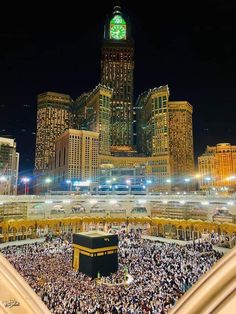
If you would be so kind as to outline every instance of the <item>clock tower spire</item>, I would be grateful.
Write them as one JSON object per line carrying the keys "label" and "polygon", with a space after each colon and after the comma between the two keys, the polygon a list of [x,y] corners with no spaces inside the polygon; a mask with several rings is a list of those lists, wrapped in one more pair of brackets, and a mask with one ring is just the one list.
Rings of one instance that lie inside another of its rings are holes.
{"label": "clock tower spire", "polygon": [[111,151],[115,153],[117,151],[128,151],[132,150],[133,140],[133,81],[134,59],[134,45],[132,37],[131,37],[129,20],[124,15],[118,2],[114,7],[113,12],[106,22],[102,49],[101,72],[101,83],[113,89],[112,109],[111,128],[111,140],[112,146]]}

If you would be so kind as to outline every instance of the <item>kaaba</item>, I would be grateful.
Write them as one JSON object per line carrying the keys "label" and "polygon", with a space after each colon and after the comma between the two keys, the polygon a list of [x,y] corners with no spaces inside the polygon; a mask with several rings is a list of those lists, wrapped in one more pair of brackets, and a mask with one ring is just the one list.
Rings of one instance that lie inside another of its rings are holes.
{"label": "kaaba", "polygon": [[75,271],[78,271],[83,273],[90,277],[94,278],[98,276],[108,276],[118,270],[118,236],[98,231],[92,231],[88,232],[84,232],[73,234],[73,267]]}

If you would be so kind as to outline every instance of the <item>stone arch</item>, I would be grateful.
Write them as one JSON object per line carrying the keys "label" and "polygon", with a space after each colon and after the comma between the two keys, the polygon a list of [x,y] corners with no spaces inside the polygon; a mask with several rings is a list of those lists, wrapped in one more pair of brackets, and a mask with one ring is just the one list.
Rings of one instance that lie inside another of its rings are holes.
{"label": "stone arch", "polygon": [[163,227],[163,233],[164,237],[171,238],[171,236],[172,224],[170,223],[165,223]]}
{"label": "stone arch", "polygon": [[15,225],[9,225],[8,230],[8,237],[9,241],[15,241],[17,238],[17,229]]}

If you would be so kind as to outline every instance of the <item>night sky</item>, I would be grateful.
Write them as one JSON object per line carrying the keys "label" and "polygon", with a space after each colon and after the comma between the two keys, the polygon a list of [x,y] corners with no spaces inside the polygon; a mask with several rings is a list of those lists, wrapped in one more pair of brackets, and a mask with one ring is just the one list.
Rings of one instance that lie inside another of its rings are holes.
{"label": "night sky", "polygon": [[[188,100],[194,107],[193,119],[195,160],[198,155],[203,153],[207,144],[212,145],[221,142],[230,142],[236,145],[236,24],[236,1],[222,0],[186,1],[147,1],[139,3],[127,0],[121,2],[123,12],[129,15],[132,25],[132,32],[135,43],[135,99],[142,92],[148,89],[168,84],[170,89],[170,100]],[[107,14],[112,13],[113,1],[81,1],[73,5],[68,1],[61,4],[55,2],[53,6],[43,2],[33,2],[31,7],[20,2],[17,7],[13,2],[1,7],[0,33],[0,136],[9,135],[16,138],[17,148],[21,155],[20,162],[21,175],[31,173],[33,168],[36,124],[36,95],[46,91],[54,91],[68,94],[75,98],[84,92],[92,89],[100,82],[100,56],[104,25]],[[154,2],[158,7],[154,8]]]}

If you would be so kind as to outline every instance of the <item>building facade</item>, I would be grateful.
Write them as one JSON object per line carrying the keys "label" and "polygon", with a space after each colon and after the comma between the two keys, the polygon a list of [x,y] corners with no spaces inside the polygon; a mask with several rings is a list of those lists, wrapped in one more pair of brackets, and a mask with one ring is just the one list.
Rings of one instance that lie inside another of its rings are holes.
{"label": "building facade", "polygon": [[131,147],[133,144],[133,82],[134,60],[134,44],[131,35],[129,20],[124,18],[124,17],[119,6],[115,6],[111,19],[107,19],[104,31],[104,39],[102,48],[101,71],[101,80],[102,84],[113,89],[113,93],[111,113],[111,142],[114,152],[116,147],[125,146]]}
{"label": "building facade", "polygon": [[97,177],[98,165],[99,139],[99,133],[83,130],[78,130],[70,129],[56,139],[55,148],[55,158],[51,160],[50,165],[49,173],[50,177],[54,178],[54,187],[61,187],[65,186],[67,180],[76,181],[90,180],[94,181]]}
{"label": "building facade", "polygon": [[[138,182],[142,178],[150,182],[150,191],[169,191],[171,187],[170,182],[170,166],[168,156],[164,156],[144,157],[140,156],[130,157],[125,156],[121,157],[113,156],[105,156],[99,155],[100,174],[99,175],[102,179],[110,173],[113,175],[119,176],[122,168],[122,176],[126,179],[130,179],[132,183]],[[125,185],[125,179],[123,183]]]}
{"label": "building facade", "polygon": [[148,156],[159,157],[165,167],[170,169],[169,179],[173,189],[180,189],[185,188],[183,183],[185,178],[193,175],[194,169],[193,141],[192,124],[192,106],[186,101],[169,101],[169,89],[167,85],[147,91],[139,96],[136,104],[137,116],[137,149],[140,154],[147,154]]}
{"label": "building facade", "polygon": [[36,141],[35,164],[35,173],[40,181],[40,176],[44,177],[44,174],[48,171],[49,167],[49,160],[55,156],[55,139],[69,129],[70,119],[70,107],[72,100],[70,96],[68,95],[52,92],[47,92],[42,94],[38,95],[37,100],[37,126]]}
{"label": "building facade", "polygon": [[214,188],[218,189],[235,190],[236,188],[236,146],[229,143],[220,143],[215,146],[207,146],[205,153],[198,158],[198,167],[200,178],[200,188],[203,189]]}
{"label": "building facade", "polygon": [[16,143],[14,139],[12,139],[0,137],[0,195],[16,195],[17,193],[17,185],[19,166],[19,153],[16,152]]}
{"label": "building facade", "polygon": [[111,106],[112,90],[106,87],[99,84],[91,93],[82,94],[75,102],[74,105],[76,108],[76,121],[75,128],[81,130],[86,130],[99,133],[99,153],[103,155],[111,155]]}
{"label": "building facade", "polygon": [[168,109],[169,89],[167,85],[156,88],[144,93],[138,98],[136,106],[137,110],[137,148],[139,153],[145,154],[148,156],[156,156],[169,155],[169,138],[168,134],[169,130],[169,116]]}
{"label": "building facade", "polygon": [[189,102],[185,101],[168,101],[169,121],[169,132],[170,154],[170,160],[173,183],[177,186],[180,185],[183,180],[193,176],[194,170],[194,162],[193,141],[192,118],[193,109]]}

